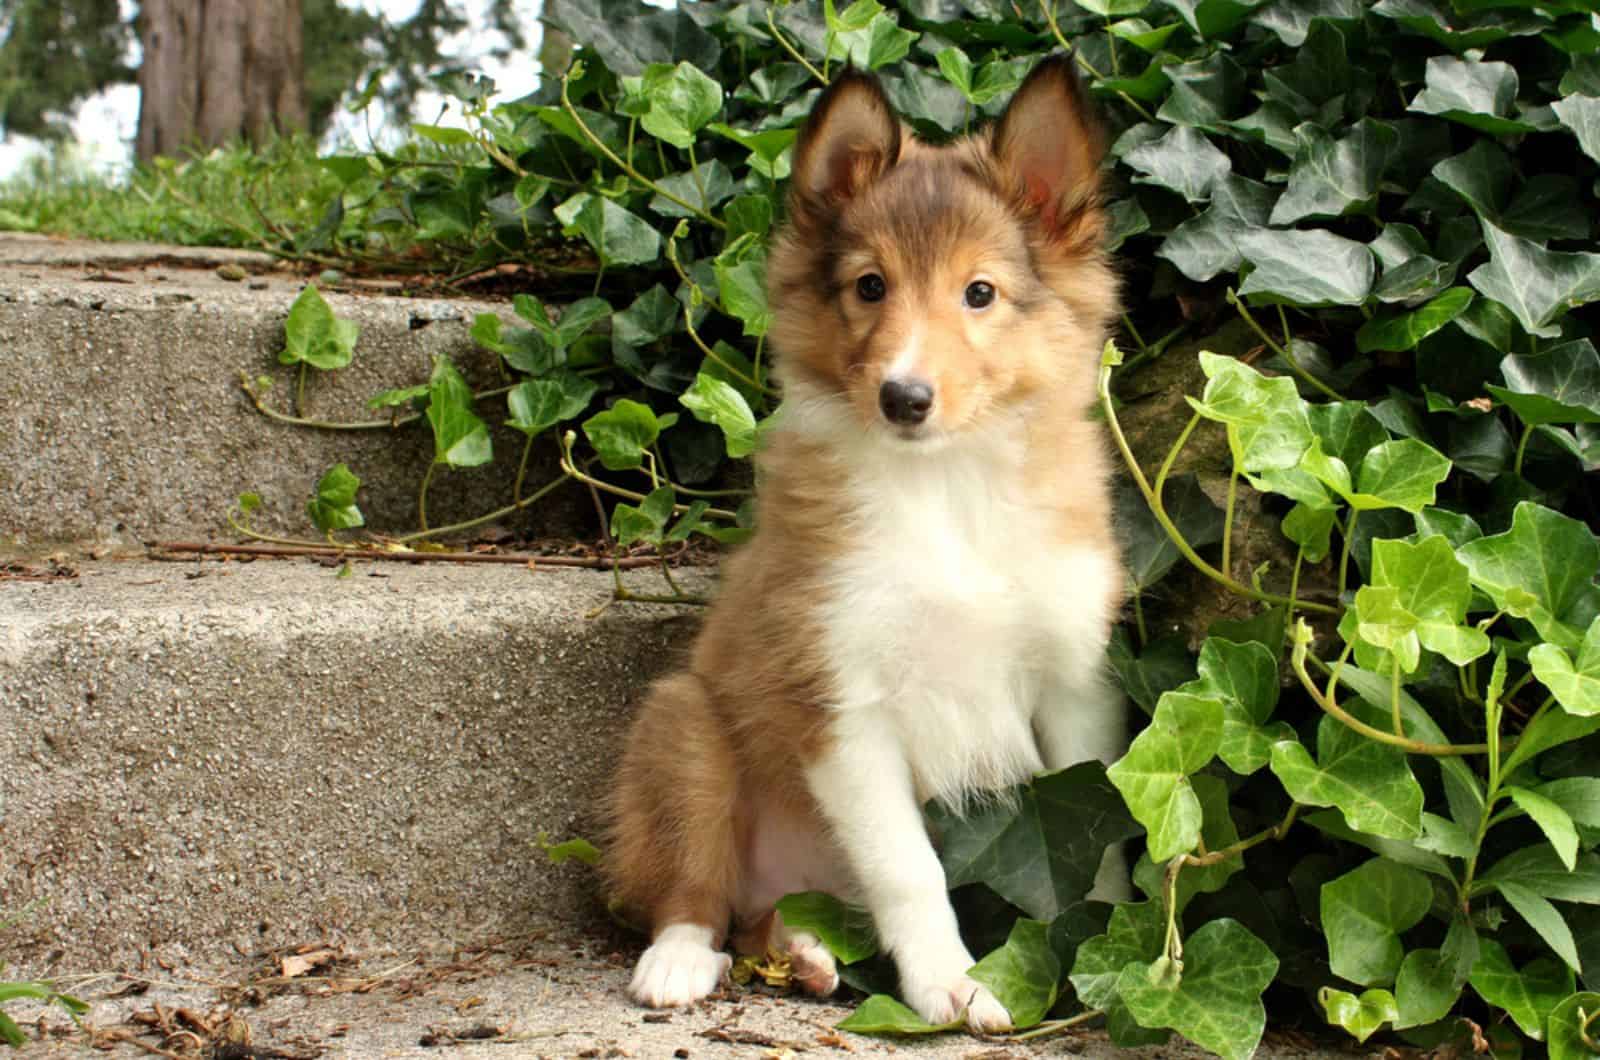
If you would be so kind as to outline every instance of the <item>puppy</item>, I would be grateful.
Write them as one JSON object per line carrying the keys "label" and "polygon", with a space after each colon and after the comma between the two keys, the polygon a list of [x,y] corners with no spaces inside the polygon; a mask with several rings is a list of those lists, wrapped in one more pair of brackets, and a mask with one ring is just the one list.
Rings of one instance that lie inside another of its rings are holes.
{"label": "puppy", "polygon": [[1116,282],[1104,254],[1098,170],[1104,144],[1068,58],[1041,61],[991,129],[938,148],[903,130],[874,76],[845,70],[821,96],[796,142],[788,219],[768,258],[773,345],[785,399],[759,458],[759,529],[725,568],[720,592],[684,670],[657,683],[634,722],[609,800],[610,832],[604,863],[615,896],[649,923],[653,938],[630,983],[632,996],[650,1007],[689,1004],[713,990],[731,963],[722,949],[731,926],[756,953],[768,945],[793,955],[797,980],[818,995],[838,986],[833,960],[815,937],[786,929],[773,906],[785,894],[816,889],[865,906],[899,971],[902,997],[925,1019],[993,1031],[1011,1025],[1005,1007],[966,974],[975,961],[962,940],[921,808],[930,797],[958,804],[1084,759],[1112,760],[1124,746],[1124,706],[1102,678],[1102,656],[1124,583],[1109,522],[1106,452],[1091,413],[1099,354],[1116,310]]}

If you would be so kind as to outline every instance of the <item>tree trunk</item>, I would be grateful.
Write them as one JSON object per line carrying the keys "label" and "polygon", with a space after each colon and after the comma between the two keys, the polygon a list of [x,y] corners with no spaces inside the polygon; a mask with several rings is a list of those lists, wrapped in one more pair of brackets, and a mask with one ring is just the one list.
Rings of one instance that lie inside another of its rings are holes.
{"label": "tree trunk", "polygon": [[257,144],[274,132],[305,129],[307,118],[304,84],[301,0],[142,0],[139,22],[144,55],[139,74],[141,97],[137,155],[143,161],[193,148],[209,148],[240,137]]}

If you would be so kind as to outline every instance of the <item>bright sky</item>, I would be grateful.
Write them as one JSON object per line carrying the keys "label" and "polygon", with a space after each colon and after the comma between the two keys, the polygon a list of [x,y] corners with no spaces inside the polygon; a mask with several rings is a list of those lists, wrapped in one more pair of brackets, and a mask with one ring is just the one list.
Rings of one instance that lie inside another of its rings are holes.
{"label": "bright sky", "polygon": [[[121,85],[83,102],[73,121],[77,142],[74,155],[87,164],[114,172],[128,165],[137,128],[139,93],[136,85]],[[510,100],[533,90],[537,83],[536,53],[541,32],[536,19],[541,0],[513,0],[513,6],[528,27],[529,53],[515,56],[508,65],[484,59],[478,68],[496,80],[498,94]],[[469,30],[446,43],[446,54],[470,55],[487,47],[487,0],[463,0],[463,7],[470,21]],[[0,140],[0,179],[8,177],[44,148],[38,142],[26,137],[12,136]],[[392,20],[402,20],[414,14],[421,0],[354,0],[369,10],[383,13]],[[364,125],[356,118],[341,112],[328,136],[331,144],[350,139],[365,141]],[[430,92],[418,100],[417,114],[420,120],[435,121],[443,100]],[[135,0],[121,0],[125,15],[131,17]],[[453,115],[447,113],[438,123],[457,124]]]}

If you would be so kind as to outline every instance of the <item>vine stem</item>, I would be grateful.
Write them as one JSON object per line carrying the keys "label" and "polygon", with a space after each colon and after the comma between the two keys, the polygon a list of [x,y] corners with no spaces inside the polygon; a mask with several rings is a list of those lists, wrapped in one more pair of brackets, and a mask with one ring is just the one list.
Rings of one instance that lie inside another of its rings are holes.
{"label": "vine stem", "polygon": [[[569,430],[564,437],[557,440],[560,451],[560,466],[567,475],[595,488],[640,503],[646,499],[646,495],[593,477],[578,467],[572,455],[571,448],[575,441],[575,434]],[[737,514],[732,511],[713,507],[705,509],[704,514],[733,521],[737,521]],[[674,504],[674,513],[687,512],[688,505]]]}
{"label": "vine stem", "polygon": [[[1232,531],[1236,505],[1236,496],[1239,476],[1236,465],[1230,473],[1221,546],[1221,571],[1231,575],[1232,567],[1230,559]],[[1289,600],[1294,601],[1295,594],[1292,589]]]}
{"label": "vine stem", "polygon": [[[1260,591],[1237,581],[1202,559],[1188,543],[1166,512],[1159,493],[1151,487],[1130,447],[1122,430],[1111,399],[1110,388],[1111,364],[1104,364],[1101,369],[1098,388],[1100,402],[1115,443],[1151,511],[1179,552],[1199,571],[1213,581],[1244,597],[1270,604],[1282,604],[1293,608],[1337,615],[1337,608]],[[1196,414],[1168,455],[1157,478],[1158,484],[1164,484],[1166,473],[1172,465],[1177,450],[1188,437],[1198,418]]]}
{"label": "vine stem", "polygon": [[[1279,344],[1256,320],[1243,301],[1231,287],[1225,292],[1227,300],[1270,349],[1283,359],[1297,376],[1332,400],[1345,401],[1343,396],[1308,372],[1297,360],[1287,345]],[[1284,325],[1287,330],[1286,319]]]}
{"label": "vine stem", "polygon": [[1050,1035],[1062,1033],[1072,1028],[1104,1015],[1101,1010],[1090,1009],[1070,1017],[1060,1019],[1044,1021],[1027,1030],[1007,1035],[999,1036],[998,1040],[1009,1042],[1018,1042],[1036,1040]]}
{"label": "vine stem", "polygon": [[[1040,0],[1040,7],[1053,35],[1062,49],[1072,56],[1077,63],[1098,80],[1106,80],[1102,74],[1092,66],[1079,50],[1074,49],[1066,40],[1057,21],[1053,4],[1046,0]],[[1146,121],[1155,122],[1155,118],[1145,107],[1125,92],[1117,89],[1116,94]]]}
{"label": "vine stem", "polygon": [[419,521],[420,529],[424,532],[429,531],[426,507],[426,497],[435,469],[438,465],[438,461],[431,461],[421,481],[418,496]]}
{"label": "vine stem", "polygon": [[1342,600],[1346,591],[1348,563],[1350,558],[1354,531],[1359,512],[1352,508],[1343,528],[1343,544],[1339,566],[1338,583],[1338,597]]}
{"label": "vine stem", "polygon": [[803,67],[824,86],[830,85],[828,77],[809,62],[792,46],[775,24],[775,5],[769,5],[766,16],[766,22],[775,41],[798,63]]}
{"label": "vine stem", "polygon": [[1290,664],[1305,690],[1323,711],[1353,730],[1378,742],[1403,749],[1408,752],[1436,757],[1447,757],[1486,754],[1489,750],[1489,744],[1439,744],[1429,743],[1394,734],[1367,724],[1344,710],[1332,695],[1325,696],[1308,674],[1306,667],[1306,659],[1312,635],[1310,628],[1302,617],[1297,624]]}
{"label": "vine stem", "polygon": [[643,175],[630,163],[623,160],[590,129],[578,113],[569,96],[569,82],[572,75],[572,67],[561,78],[561,100],[563,108],[586,138],[609,160],[635,181],[666,199],[673,202],[720,229],[727,230],[726,222],[717,217],[679,197]]}
{"label": "vine stem", "polygon": [[1522,472],[1527,444],[1534,429],[1534,424],[1527,424],[1523,431],[1515,453],[1514,466],[1514,473],[1520,476]]}
{"label": "vine stem", "polygon": [[1177,918],[1176,887],[1179,875],[1185,866],[1207,867],[1241,855],[1254,847],[1270,840],[1281,840],[1295,823],[1301,808],[1299,803],[1291,803],[1282,820],[1256,834],[1214,851],[1204,851],[1203,839],[1200,847],[1201,853],[1181,853],[1170,860],[1164,874],[1164,899],[1167,910],[1166,942],[1164,948],[1166,956],[1181,965],[1182,945],[1178,935]]}

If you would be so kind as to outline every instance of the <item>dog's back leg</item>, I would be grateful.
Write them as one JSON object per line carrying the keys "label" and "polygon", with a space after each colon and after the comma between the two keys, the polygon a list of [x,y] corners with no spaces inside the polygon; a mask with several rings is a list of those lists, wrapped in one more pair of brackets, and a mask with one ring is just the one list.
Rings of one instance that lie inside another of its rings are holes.
{"label": "dog's back leg", "polygon": [[677,674],[660,682],[649,695],[629,734],[610,807],[611,831],[604,861],[614,895],[626,907],[647,916],[653,940],[636,969],[629,991],[639,1002],[656,1007],[689,1004],[714,990],[732,962],[720,949],[731,917],[731,903],[739,877],[737,832],[738,770],[725,728],[717,721],[702,683],[690,674]]}

